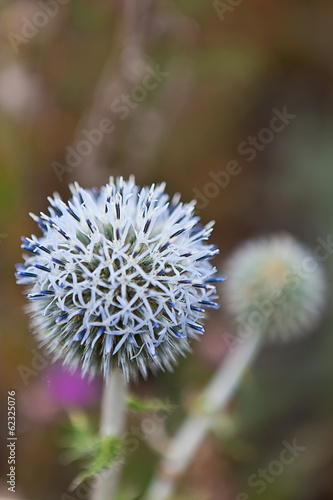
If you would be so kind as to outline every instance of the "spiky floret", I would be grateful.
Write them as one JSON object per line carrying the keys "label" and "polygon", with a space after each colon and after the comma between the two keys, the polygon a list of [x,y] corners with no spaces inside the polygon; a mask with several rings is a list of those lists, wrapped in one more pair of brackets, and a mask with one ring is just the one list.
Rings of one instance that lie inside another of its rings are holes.
{"label": "spiky floret", "polygon": [[320,318],[325,301],[326,280],[321,266],[310,251],[288,234],[281,234],[262,238],[248,242],[233,253],[224,266],[229,278],[223,290],[226,306],[235,319],[240,330],[243,335],[261,331],[273,338],[287,339],[293,335],[299,335],[307,332],[314,328]]}
{"label": "spiky floret", "polygon": [[22,248],[31,255],[24,255],[24,264],[18,265],[16,276],[18,284],[29,285],[29,312],[32,318],[32,328],[48,351],[74,368],[81,365],[84,372],[95,372],[101,369],[106,377],[115,364],[120,365],[127,379],[136,375],[139,370],[146,378],[148,369],[171,369],[179,354],[183,355],[190,350],[189,341],[204,332],[203,321],[206,308],[217,308],[215,282],[221,281],[210,261],[218,252],[215,246],[205,243],[212,231],[214,222],[201,227],[198,217],[193,214],[195,202],[181,204],[179,193],[171,199],[164,193],[165,183],[139,189],[133,176],[126,182],[120,177],[98,190],[85,190],[76,183],[70,186],[72,197],[66,205],[57,193],[49,201],[49,215],[32,216],[44,235],[40,237],[23,238]]}

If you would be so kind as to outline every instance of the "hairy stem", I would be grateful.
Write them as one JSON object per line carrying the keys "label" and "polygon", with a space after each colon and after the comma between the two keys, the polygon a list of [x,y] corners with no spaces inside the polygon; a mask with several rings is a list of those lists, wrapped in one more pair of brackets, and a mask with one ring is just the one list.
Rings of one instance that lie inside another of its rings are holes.
{"label": "hairy stem", "polygon": [[213,378],[201,396],[201,401],[204,413],[189,415],[170,443],[160,465],[158,474],[152,481],[143,500],[167,500],[174,492],[181,474],[186,470],[211,426],[214,416],[228,404],[244,373],[254,358],[261,344],[262,335],[258,334],[247,340],[231,353],[228,359],[223,362]]}
{"label": "hairy stem", "polygon": [[[125,421],[126,393],[126,382],[120,369],[116,368],[111,373],[105,384],[102,399],[100,433],[102,437],[116,436],[120,436],[124,428]],[[114,468],[108,470],[107,473],[100,476],[97,484],[93,491],[92,500],[112,500],[116,490],[120,471],[119,464],[115,464]]]}

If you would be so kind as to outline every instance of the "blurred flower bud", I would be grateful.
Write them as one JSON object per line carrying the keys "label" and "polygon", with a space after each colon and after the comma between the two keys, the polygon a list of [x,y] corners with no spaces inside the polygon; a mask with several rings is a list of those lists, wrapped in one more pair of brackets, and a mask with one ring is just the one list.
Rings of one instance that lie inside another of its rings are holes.
{"label": "blurred flower bud", "polygon": [[240,248],[230,257],[225,266],[225,271],[228,277],[223,289],[224,298],[227,308],[236,321],[239,335],[243,338],[257,332],[263,332],[273,338],[288,339],[292,336],[300,335],[313,329],[319,321],[325,300],[325,278],[322,268],[311,252],[289,235],[282,234],[248,242]]}
{"label": "blurred flower bud", "polygon": [[40,77],[32,74],[21,64],[15,63],[3,69],[0,73],[0,109],[15,119],[23,120],[41,111],[46,104],[46,97]]}

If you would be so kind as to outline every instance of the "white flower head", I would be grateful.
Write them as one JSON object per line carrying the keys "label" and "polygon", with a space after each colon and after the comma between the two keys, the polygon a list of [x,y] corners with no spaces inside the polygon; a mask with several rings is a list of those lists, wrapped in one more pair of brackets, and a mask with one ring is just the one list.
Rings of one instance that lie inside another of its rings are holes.
{"label": "white flower head", "polygon": [[234,252],[225,265],[225,270],[228,276],[223,292],[227,309],[235,319],[239,328],[243,333],[261,331],[273,338],[287,339],[294,335],[298,335],[312,330],[320,319],[325,300],[326,283],[323,270],[310,251],[289,235],[284,234],[258,239],[247,243]]}
{"label": "white flower head", "polygon": [[171,199],[164,193],[165,183],[139,189],[133,176],[126,182],[120,177],[100,189],[85,190],[76,183],[70,186],[72,197],[66,205],[57,193],[50,199],[49,215],[32,216],[42,231],[42,237],[23,238],[23,247],[31,255],[24,255],[24,263],[18,266],[16,277],[19,284],[29,285],[29,312],[32,318],[32,328],[42,343],[56,359],[61,358],[74,369],[81,365],[84,373],[102,370],[106,377],[114,365],[120,365],[127,380],[140,372],[146,378],[148,369],[171,369],[179,354],[183,355],[190,350],[190,340],[204,332],[203,322],[206,308],[217,308],[215,282],[221,281],[210,261],[219,252],[216,247],[205,242],[211,234],[214,222],[201,226],[198,217],[193,214],[195,202],[181,203],[179,193]]}

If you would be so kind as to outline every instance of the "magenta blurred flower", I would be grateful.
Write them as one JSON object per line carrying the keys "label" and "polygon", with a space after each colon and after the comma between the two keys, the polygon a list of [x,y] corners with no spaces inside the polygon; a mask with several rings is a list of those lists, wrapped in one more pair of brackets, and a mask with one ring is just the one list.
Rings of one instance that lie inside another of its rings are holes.
{"label": "magenta blurred flower", "polygon": [[46,373],[46,378],[48,385],[50,397],[56,402],[64,406],[91,406],[98,400],[100,393],[100,382],[97,377],[92,380],[88,377],[82,377],[81,371],[79,370],[72,372],[58,364],[55,364],[48,369]]}

